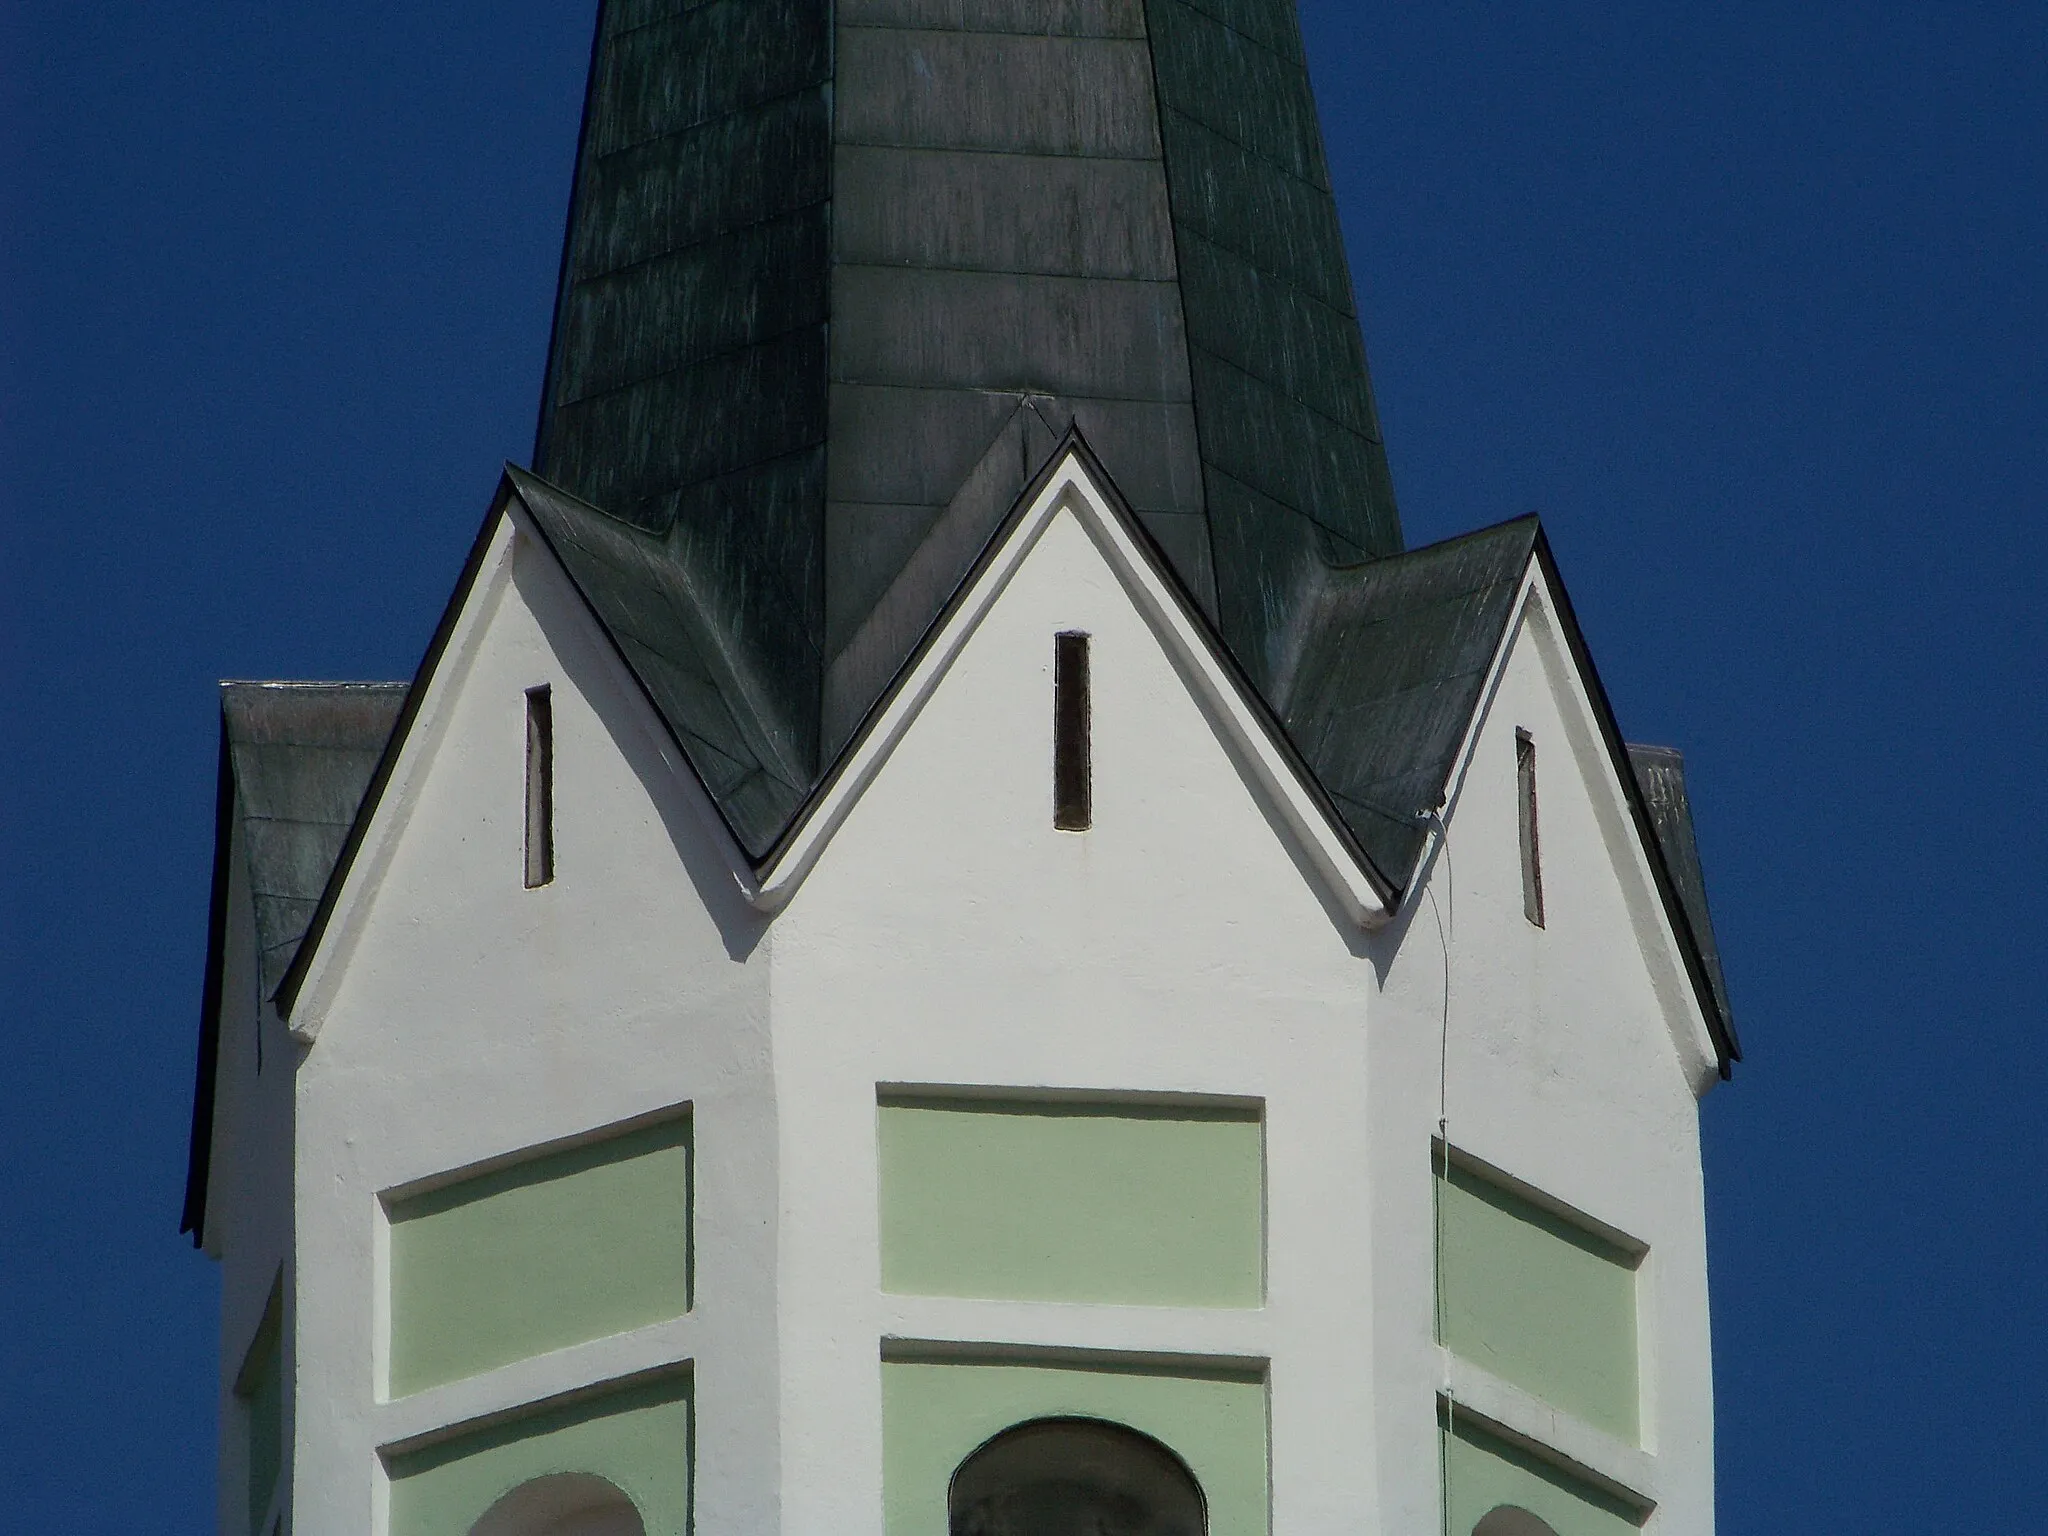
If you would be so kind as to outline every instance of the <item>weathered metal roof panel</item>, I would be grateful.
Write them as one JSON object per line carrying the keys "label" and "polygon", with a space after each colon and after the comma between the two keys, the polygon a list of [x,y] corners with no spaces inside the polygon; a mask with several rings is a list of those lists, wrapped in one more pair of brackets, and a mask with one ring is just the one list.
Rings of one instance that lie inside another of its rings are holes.
{"label": "weathered metal roof panel", "polygon": [[1191,343],[1345,428],[1369,445],[1377,442],[1379,429],[1368,394],[1356,387],[1366,368],[1362,341],[1355,317],[1288,279],[1266,271],[1246,257],[1188,228],[1179,235],[1180,275],[1187,298]]}
{"label": "weathered metal roof panel", "polygon": [[254,909],[262,996],[269,998],[289,966],[338,857],[406,695],[405,684],[227,683],[222,686],[224,741]]}
{"label": "weathered metal roof panel", "polygon": [[1290,177],[1193,118],[1166,107],[1162,112],[1162,131],[1173,178],[1173,210],[1177,235],[1190,231],[1240,254],[1258,269],[1281,277],[1341,312],[1352,313],[1353,297],[1333,200],[1310,183]]}
{"label": "weathered metal roof panel", "polygon": [[[1250,25],[1246,31],[1227,24],[1184,0],[1147,0],[1147,22],[1157,68],[1162,106],[1192,118],[1257,157],[1326,194],[1330,189],[1313,94],[1300,56],[1294,0],[1269,0],[1261,6],[1247,2],[1237,8]],[[1292,51],[1258,41],[1255,33],[1296,39]]]}
{"label": "weathered metal roof panel", "polygon": [[924,30],[851,24],[843,19],[838,30],[837,138],[844,144],[1000,151],[1056,156],[1157,159],[1160,151],[1148,52],[1141,40],[974,30]]}
{"label": "weathered metal roof panel", "polygon": [[536,515],[753,854],[765,853],[937,616],[989,537],[1065,431],[1078,426],[1191,595],[1262,686],[1326,566],[1399,550],[1400,537],[1291,0],[610,0],[601,15],[538,460],[560,503],[535,488]]}
{"label": "weathered metal roof panel", "polygon": [[1347,825],[1381,874],[1397,889],[1408,886],[1425,846],[1425,813],[1439,807],[1534,550],[1539,526],[1532,517],[1405,554],[1323,571],[1300,603],[1299,627],[1273,678],[1275,709],[1310,767],[1342,808]]}
{"label": "weathered metal roof panel", "polygon": [[577,284],[570,297],[556,396],[565,411],[587,400],[686,369],[715,370],[717,360],[759,343],[823,324],[827,317],[825,275],[829,234],[826,206],[817,204],[646,260],[616,272],[593,274]]}
{"label": "weathered metal roof panel", "polygon": [[791,520],[758,515],[763,502],[812,503],[822,486],[823,454],[814,452],[749,471],[736,485],[720,485],[729,502],[695,509],[660,534],[624,520],[525,473],[512,471],[514,488],[671,730],[714,751],[716,757],[693,754],[694,764],[725,810],[738,840],[753,856],[764,854],[812,784],[816,747],[816,655],[785,667],[791,637],[770,627],[778,615],[801,615],[817,594],[817,571],[803,563],[811,548],[800,540],[778,549],[760,547]]}
{"label": "weathered metal roof panel", "polygon": [[659,19],[629,24],[632,7],[607,6],[602,14],[596,88],[589,104],[588,152],[601,157],[826,83],[831,67],[830,0],[713,0],[705,4],[672,7]]}
{"label": "weathered metal roof panel", "polygon": [[841,24],[863,24],[939,30],[969,30],[989,33],[1012,32],[1042,36],[1140,38],[1144,35],[1142,0],[840,0],[838,11]]}
{"label": "weathered metal roof panel", "polygon": [[1400,526],[1366,368],[1309,76],[1303,64],[1293,0],[1146,0],[1148,31],[1153,53],[1210,527],[1217,618],[1224,640],[1258,686],[1269,686],[1271,670],[1319,565],[1393,554],[1402,548]]}
{"label": "weathered metal roof panel", "polygon": [[1305,57],[1292,3],[1275,4],[1270,0],[1188,0],[1191,9],[1241,34],[1249,40],[1269,50],[1286,62],[1304,64]]}
{"label": "weathered metal roof panel", "polygon": [[833,234],[838,258],[849,264],[1168,282],[1176,273],[1164,175],[1159,161],[948,149],[887,148],[842,143],[833,162],[837,212]]}
{"label": "weathered metal roof panel", "polygon": [[578,215],[571,228],[570,266],[578,274],[610,273],[830,199],[830,101],[825,91],[807,89],[587,160],[578,189]]}
{"label": "weathered metal roof panel", "polygon": [[834,371],[839,382],[1070,396],[1186,401],[1190,396],[1179,296],[1173,284],[1001,273],[840,265],[834,276]]}

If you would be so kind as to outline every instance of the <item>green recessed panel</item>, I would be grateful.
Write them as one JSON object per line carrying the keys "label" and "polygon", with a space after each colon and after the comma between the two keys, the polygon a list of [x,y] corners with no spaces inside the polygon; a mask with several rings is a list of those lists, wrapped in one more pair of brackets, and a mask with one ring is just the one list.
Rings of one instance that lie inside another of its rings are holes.
{"label": "green recessed panel", "polygon": [[1641,1526],[1638,1511],[1525,1452],[1462,1422],[1441,1437],[1450,1509],[1448,1531],[1466,1536],[1490,1513],[1503,1507],[1522,1509],[1546,1522],[1560,1536],[1637,1536]]}
{"label": "green recessed panel", "polygon": [[1639,1407],[1636,1274],[1632,1257],[1581,1228],[1455,1165],[1437,1182],[1442,1249],[1442,1340],[1453,1352],[1609,1434],[1633,1443],[1639,1435]]}
{"label": "green recessed panel", "polygon": [[1268,1531],[1268,1421],[1265,1384],[1257,1374],[1148,1371],[1002,1363],[886,1362],[883,1367],[885,1536],[948,1536],[947,1495],[954,1472],[969,1455],[996,1434],[1021,1423],[1056,1417],[1093,1418],[1127,1426],[1159,1440],[1185,1462],[1203,1489],[1209,1512],[1208,1536],[1265,1536]]}
{"label": "green recessed panel", "polygon": [[692,1405],[688,1378],[677,1376],[641,1384],[476,1431],[391,1460],[390,1536],[462,1536],[507,1493],[536,1478],[582,1473],[608,1480],[632,1500],[642,1516],[647,1536],[687,1536],[690,1528]]}
{"label": "green recessed panel", "polygon": [[1263,1295],[1263,1134],[1255,1111],[885,1098],[880,1108],[881,1250],[884,1289],[898,1293],[1031,1300],[1221,1307],[1258,1307]]}
{"label": "green recessed panel", "polygon": [[688,1311],[690,1274],[690,1125],[684,1118],[537,1158],[394,1204],[391,1211],[390,1390],[397,1397],[560,1348],[674,1317]]}

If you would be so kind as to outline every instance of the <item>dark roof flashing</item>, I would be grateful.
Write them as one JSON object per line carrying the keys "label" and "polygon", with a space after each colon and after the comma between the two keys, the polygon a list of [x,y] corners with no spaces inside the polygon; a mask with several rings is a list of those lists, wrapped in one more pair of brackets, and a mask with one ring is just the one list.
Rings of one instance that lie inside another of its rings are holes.
{"label": "dark roof flashing", "polygon": [[[1742,1055],[1739,1039],[1726,1008],[1725,994],[1717,981],[1718,951],[1709,949],[1713,942],[1709,921],[1704,936],[1695,925],[1690,907],[1674,875],[1664,842],[1629,747],[1621,735],[1612,704],[1594,663],[1546,537],[1538,532],[1536,554],[1555,604],[1558,623],[1592,702],[1617,777],[1622,787],[1671,929],[1678,936],[1689,979],[1716,1050],[1722,1079],[1728,1079]],[[1695,902],[1704,922],[1707,908],[1704,884],[1701,880]]]}
{"label": "dark roof flashing", "polygon": [[270,999],[307,931],[307,922],[324,890],[405,694],[405,684],[231,681],[220,684],[220,741],[208,939],[187,1177],[180,1229],[202,1245],[211,1162],[234,857],[238,845],[247,875],[255,934],[259,1003]]}
{"label": "dark roof flashing", "polygon": [[229,901],[235,795],[225,715],[220,722],[215,817],[215,838],[193,1111],[188,1144],[188,1165],[179,1232],[191,1234],[194,1247],[203,1247],[207,1187],[210,1175],[219,1050],[219,1016],[224,987],[226,929]]}

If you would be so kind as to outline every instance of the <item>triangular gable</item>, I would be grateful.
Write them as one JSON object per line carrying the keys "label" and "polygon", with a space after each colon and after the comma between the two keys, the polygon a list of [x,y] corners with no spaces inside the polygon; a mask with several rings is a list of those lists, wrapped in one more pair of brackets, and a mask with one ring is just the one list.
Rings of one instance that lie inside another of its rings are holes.
{"label": "triangular gable", "polygon": [[1206,711],[1280,815],[1304,860],[1318,873],[1338,908],[1364,927],[1379,927],[1392,918],[1399,892],[1380,876],[1281,724],[1266,706],[1079,433],[1073,432],[998,529],[888,692],[874,706],[825,780],[772,853],[756,867],[749,894],[758,905],[772,910],[788,900],[841,822],[1053,517],[1067,511],[1081,521],[1198,694]]}
{"label": "triangular gable", "polygon": [[[1688,978],[1715,1047],[1722,1077],[1729,1077],[1742,1052],[1731,1020],[1725,1018],[1713,968],[1707,958],[1709,951],[1693,921],[1682,889],[1674,874],[1657,823],[1565,587],[1547,538],[1538,536],[1536,558],[1554,605],[1559,624],[1595,713],[1617,783],[1621,787],[1666,918],[1679,944]],[[1704,886],[1700,905],[1704,912]]]}
{"label": "triangular gable", "polygon": [[[1536,528],[1525,572],[1505,610],[1496,654],[1475,697],[1462,742],[1451,763],[1438,805],[1447,808],[1455,802],[1476,744],[1478,730],[1533,599],[1541,602],[1563,645],[1610,770],[1609,787],[1621,802],[1699,1019],[1721,1077],[1729,1077],[1742,1052],[1727,1007],[1691,830],[1689,806],[1683,815],[1683,846],[1675,807],[1666,803],[1661,812],[1653,806],[1642,766],[1623,737],[1609,697],[1594,664],[1546,536]],[[1651,785],[1668,803],[1672,789],[1651,778]]]}
{"label": "triangular gable", "polygon": [[[494,547],[503,543],[507,532],[505,513],[509,498],[515,493],[509,478],[503,480],[468,554],[461,573],[411,684],[304,934],[272,1000],[280,1017],[290,1023],[314,961],[320,957],[345,889],[358,873],[365,842],[405,755],[413,745],[419,717],[451,653],[460,654],[480,628],[479,581]],[[497,566],[499,582],[510,579],[502,561]],[[310,1035],[294,1025],[294,1034],[310,1040]]]}
{"label": "triangular gable", "polygon": [[[728,823],[720,823],[735,878],[754,905],[773,911],[789,899],[829,838],[1046,522],[1063,508],[1082,518],[1170,648],[1200,685],[1206,706],[1231,733],[1242,758],[1263,781],[1310,864],[1321,874],[1340,907],[1362,924],[1377,926],[1391,918],[1396,894],[1378,879],[1315,779],[1171,573],[1143,528],[1076,433],[1004,521],[939,619],[775,847],[760,862],[750,861]],[[277,1005],[301,1039],[311,1039],[318,1023],[293,1018],[310,976],[320,967],[336,913],[363,872],[359,867],[381,805],[407,757],[422,710],[429,707],[446,660],[479,625],[477,588],[491,546],[510,537],[509,511],[552,553],[547,531],[564,495],[519,471],[507,475],[423,664],[292,965],[277,992]],[[722,808],[704,778],[700,742],[674,728],[638,664],[641,657],[590,608],[617,655],[700,778],[707,811],[716,817]]]}
{"label": "triangular gable", "polygon": [[[1712,1029],[1724,1072],[1739,1053],[1721,1010],[1702,946],[1541,532],[1530,518],[1364,568],[1337,571],[1321,606],[1325,629],[1306,638],[1286,720],[1263,701],[1077,431],[1072,433],[1006,517],[911,657],[765,855],[752,859],[717,787],[727,759],[663,708],[668,686],[644,647],[613,627],[554,543],[572,512],[603,516],[527,473],[510,468],[297,955],[278,992],[279,1012],[289,1016],[426,691],[455,635],[489,543],[510,506],[560,565],[701,783],[748,900],[769,911],[785,903],[1047,520],[1063,507],[1080,516],[1266,789],[1309,863],[1345,912],[1366,927],[1386,923],[1415,882],[1430,813],[1446,803],[1534,568],[1543,572],[1668,915]],[[1380,718],[1384,737],[1414,726],[1410,702],[1419,687],[1430,696],[1433,728],[1376,750],[1404,752],[1412,831],[1359,791],[1353,753],[1362,719]]]}

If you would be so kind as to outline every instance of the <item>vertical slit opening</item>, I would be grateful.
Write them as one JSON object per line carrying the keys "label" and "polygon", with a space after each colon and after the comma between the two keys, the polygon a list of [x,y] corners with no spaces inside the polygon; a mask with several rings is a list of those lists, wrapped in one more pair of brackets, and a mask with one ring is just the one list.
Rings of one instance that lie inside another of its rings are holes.
{"label": "vertical slit opening", "polygon": [[1518,816],[1525,917],[1538,928],[1546,925],[1542,878],[1535,742],[1528,730],[1518,730],[1516,737]]}
{"label": "vertical slit opening", "polygon": [[530,889],[548,885],[554,878],[554,752],[551,689],[545,685],[526,691],[525,830],[525,886]]}
{"label": "vertical slit opening", "polygon": [[1089,636],[1081,633],[1063,633],[1056,636],[1055,675],[1054,825],[1060,831],[1087,831],[1092,824],[1092,776],[1090,730]]}

